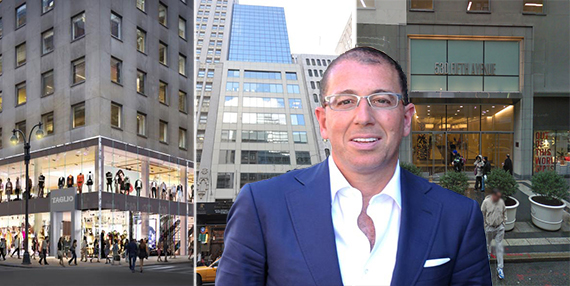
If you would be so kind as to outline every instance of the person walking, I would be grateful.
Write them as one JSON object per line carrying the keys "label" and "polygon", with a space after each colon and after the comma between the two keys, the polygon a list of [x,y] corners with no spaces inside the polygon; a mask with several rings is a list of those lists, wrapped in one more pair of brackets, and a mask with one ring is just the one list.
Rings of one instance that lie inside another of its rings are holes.
{"label": "person walking", "polygon": [[164,262],[168,262],[168,255],[169,245],[167,239],[164,239],[163,242],[163,250],[164,258]]}
{"label": "person walking", "polygon": [[83,262],[83,261],[87,262],[87,246],[88,244],[86,236],[84,236],[83,239],[81,246],[81,257],[80,261]]}
{"label": "person walking", "polygon": [[129,243],[127,244],[126,249],[126,256],[128,256],[129,263],[129,267],[133,273],[135,272],[136,260],[138,253],[138,247],[136,243],[135,239],[131,238]]}
{"label": "person walking", "polygon": [[18,259],[20,259],[20,251],[21,241],[20,234],[17,234],[14,241],[14,250],[10,256],[10,257],[14,257],[12,256],[17,253]]}
{"label": "person walking", "polygon": [[41,246],[41,251],[39,264],[42,265],[42,260],[44,261],[44,265],[49,265],[47,262],[47,255],[49,244],[49,236],[46,236],[44,240],[42,241]]}
{"label": "person walking", "polygon": [[100,262],[99,255],[100,247],[99,240],[96,238],[94,242],[93,249],[93,253],[91,257],[90,262],[92,263],[93,258],[97,258],[97,262]]}
{"label": "person walking", "polygon": [[491,243],[494,238],[496,245],[497,269],[499,279],[504,279],[504,274],[503,269],[504,265],[503,256],[503,244],[502,246],[505,230],[505,224],[507,217],[506,208],[503,200],[501,191],[496,188],[492,190],[492,194],[487,196],[481,205],[481,210],[483,215],[487,246],[488,256],[490,260],[491,248]]}
{"label": "person walking", "polygon": [[162,241],[159,241],[157,247],[157,253],[158,255],[157,262],[162,261],[161,257],[162,247],[163,249],[162,243],[163,245]]}
{"label": "person walking", "polygon": [[143,271],[144,259],[148,259],[149,251],[147,243],[146,244],[145,240],[141,239],[138,248],[138,254],[140,262],[140,272],[142,273]]}
{"label": "person walking", "polygon": [[110,242],[104,243],[105,246],[104,251],[106,261],[105,264],[109,264],[113,261],[111,261],[110,252]]}
{"label": "person walking", "polygon": [[513,164],[509,154],[508,155],[507,153],[506,158],[503,164],[503,170],[507,171],[508,172],[512,175],[513,175]]}
{"label": "person walking", "polygon": [[60,237],[57,246],[57,255],[59,260],[59,264],[63,267],[65,267],[63,260],[64,250],[65,250],[64,241],[63,237]]}
{"label": "person walking", "polygon": [[114,261],[117,260],[118,260],[118,264],[121,265],[120,256],[119,248],[119,244],[117,239],[115,239],[114,242],[112,249],[112,257],[111,264],[114,265]]}
{"label": "person walking", "polygon": [[35,260],[36,253],[37,251],[39,256],[39,244],[36,236],[32,240],[32,250],[31,257]]}
{"label": "person walking", "polygon": [[487,156],[485,156],[483,160],[484,164],[483,168],[482,185],[482,191],[486,190],[485,189],[485,182],[487,178],[487,176],[491,171],[491,165],[489,161]]}
{"label": "person walking", "polygon": [[482,180],[484,163],[481,155],[478,155],[474,164],[475,168],[474,172],[476,177],[475,187],[474,187],[476,191],[479,190],[481,190],[482,186]]}
{"label": "person walking", "polygon": [[74,261],[74,265],[77,265],[77,256],[76,254],[77,240],[74,239],[73,242],[70,247],[71,257],[71,258],[68,262],[69,265],[71,265],[71,262]]}
{"label": "person walking", "polygon": [[5,238],[2,237],[0,240],[0,257],[2,257],[5,262],[6,259],[6,242]]}

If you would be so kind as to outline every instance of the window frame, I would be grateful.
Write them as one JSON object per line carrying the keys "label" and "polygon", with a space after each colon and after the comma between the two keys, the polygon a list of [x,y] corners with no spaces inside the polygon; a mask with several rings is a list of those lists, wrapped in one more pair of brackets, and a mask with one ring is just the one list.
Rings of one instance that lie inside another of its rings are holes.
{"label": "window frame", "polygon": [[[178,33],[179,37],[186,41],[187,39],[187,23],[186,19],[180,16],[179,15],[178,28]],[[181,22],[179,21],[183,21],[184,25],[184,27],[183,36],[180,35],[181,30],[180,27]]]}
{"label": "window frame", "polygon": [[[15,87],[15,106],[18,107],[27,103],[27,85],[26,81],[22,81],[22,82],[16,84]],[[25,98],[23,102],[19,102],[20,99],[19,92],[19,91],[22,90],[22,87],[25,93]]]}
{"label": "window frame", "polygon": [[[147,115],[144,113],[137,111],[137,126],[137,134],[138,136],[147,137],[147,122],[146,124],[147,119]],[[139,115],[141,116],[142,122],[142,126],[139,125]],[[142,129],[142,133],[138,132]]]}
{"label": "window frame", "polygon": [[[178,64],[178,71],[179,75],[181,75],[185,77],[187,77],[187,57],[181,53],[179,53]],[[181,59],[183,62],[182,73],[180,72],[181,70]]]}
{"label": "window frame", "polygon": [[[122,60],[119,59],[113,56],[110,57],[111,69],[110,76],[111,82],[121,85],[122,85]],[[116,80],[113,79],[113,66],[115,66],[116,64]],[[115,65],[114,63],[115,60]]]}
{"label": "window frame", "polygon": [[[84,56],[82,57],[81,57],[72,61],[71,64],[71,71],[72,81],[71,79],[72,86],[74,86],[85,82],[86,80],[86,61]],[[82,63],[84,67],[83,66],[84,76],[83,74],[84,79],[77,81],[75,81],[76,75],[76,67]]]}
{"label": "window frame", "polygon": [[[140,11],[146,14],[146,0],[136,0],[135,5],[136,8]],[[142,7],[141,7],[137,4],[141,3],[142,1]]]}
{"label": "window frame", "polygon": [[[72,115],[71,125],[72,123],[71,129],[74,129],[84,127],[86,126],[86,109],[85,102],[82,102],[72,105],[72,110],[71,117]],[[81,125],[76,125],[76,109],[78,108],[82,108],[83,110],[83,124]]]}
{"label": "window frame", "polygon": [[55,6],[55,0],[53,0],[51,1],[52,5],[51,6],[47,6],[47,10],[45,4],[46,4],[46,0],[42,0],[42,15],[47,13],[53,10]]}
{"label": "window frame", "polygon": [[435,1],[433,0],[431,0],[432,4],[432,9],[428,9],[412,8],[412,2],[418,0],[408,0],[409,8],[408,10],[414,12],[435,12]]}
{"label": "window frame", "polygon": [[[137,51],[146,55],[147,37],[147,31],[137,26],[136,37],[136,49]],[[139,30],[142,34],[143,38],[142,46],[142,50],[139,49],[138,41],[139,35]]]}
{"label": "window frame", "polygon": [[[27,3],[25,2],[15,8],[15,30],[17,30],[22,27],[26,25],[27,21]],[[24,22],[20,24],[18,24],[20,18],[18,15],[18,10],[23,7],[24,7],[24,13],[23,18],[24,16]]]}
{"label": "window frame", "polygon": [[[158,3],[158,7],[157,14],[158,12],[157,19],[158,21],[163,27],[168,28],[168,6],[163,3],[160,0]],[[164,7],[165,11],[164,18],[164,24],[160,19],[160,11],[161,7]]]}
{"label": "window frame", "polygon": [[[49,29],[42,32],[41,37],[41,44],[42,56],[50,53],[54,51],[55,49],[55,41],[54,37],[55,37],[54,29],[53,27]],[[46,48],[45,41],[45,35],[51,32],[51,36],[52,40],[51,39],[52,45],[52,46],[50,50],[46,51],[45,48]]]}
{"label": "window frame", "polygon": [[[48,112],[41,115],[41,121],[43,125],[44,134],[46,134],[43,136],[49,136],[54,134],[55,132],[55,124],[54,111],[50,111],[52,112]],[[51,114],[51,123],[53,127],[51,132],[49,132],[48,127],[47,129],[48,123],[47,119]]]}
{"label": "window frame", "polygon": [[[179,149],[186,150],[187,150],[187,131],[185,128],[179,127],[179,132],[178,145]],[[182,144],[183,143],[181,147],[181,140],[183,141]],[[184,134],[181,134],[182,133]]]}
{"label": "window frame", "polygon": [[[168,144],[168,122],[163,120],[159,120],[159,142],[164,144]],[[164,130],[164,138],[160,138],[163,136],[161,134]]]}
{"label": "window frame", "polygon": [[[122,118],[123,114],[122,113],[122,107],[124,107],[120,104],[115,102],[111,102],[111,106],[110,122],[110,126],[113,128],[122,130],[123,121]],[[114,108],[118,111],[117,118],[118,124],[116,125],[113,124],[113,116]]]}
{"label": "window frame", "polygon": [[[86,20],[85,11],[83,11],[71,17],[71,42],[73,42],[85,37],[86,33]],[[75,24],[74,26],[75,21],[74,20],[78,18],[83,18],[83,32],[81,35],[77,35],[77,32]]]}
{"label": "window frame", "polygon": [[[41,97],[45,97],[51,95],[55,93],[55,80],[54,69],[51,69],[41,74]],[[52,90],[50,93],[46,93],[45,90],[46,89],[45,82],[45,78],[47,74],[48,74],[51,73],[52,79],[52,83],[53,85]]]}
{"label": "window frame", "polygon": [[[159,52],[158,59],[159,63],[165,66],[168,66],[168,45],[164,43],[161,41],[159,41]],[[164,48],[163,56],[164,58],[164,62],[160,60],[161,56],[161,52],[160,51],[162,45]]]}
{"label": "window frame", "polygon": [[[16,64],[15,68],[18,68],[26,64],[27,60],[27,52],[26,41],[23,42],[15,46],[15,64]],[[21,63],[19,63],[18,56],[18,49],[23,46],[24,46],[24,61]]]}
{"label": "window frame", "polygon": [[[159,80],[158,97],[158,99],[159,103],[163,104],[167,106],[168,106],[168,83],[167,83],[163,81]],[[160,97],[161,89],[161,85],[165,86],[164,87],[164,101],[161,100],[161,95]]]}
{"label": "window frame", "polygon": [[[137,68],[136,80],[135,78],[136,89],[137,93],[146,96],[146,86],[147,74],[145,71],[138,69]],[[143,75],[142,84],[142,93],[139,89],[139,74],[141,74]]]}
{"label": "window frame", "polygon": [[[110,33],[112,37],[118,40],[122,41],[122,16],[117,13],[113,11],[111,11],[110,18]],[[118,20],[118,31],[117,29],[118,35],[114,35],[113,32],[113,16],[115,16]]]}

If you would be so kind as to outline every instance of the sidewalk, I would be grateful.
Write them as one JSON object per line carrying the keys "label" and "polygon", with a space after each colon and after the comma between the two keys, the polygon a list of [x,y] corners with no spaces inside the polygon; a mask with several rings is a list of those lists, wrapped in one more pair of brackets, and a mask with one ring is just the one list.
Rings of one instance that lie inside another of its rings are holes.
{"label": "sidewalk", "polygon": [[[514,229],[505,233],[504,245],[505,255],[504,259],[511,262],[522,261],[570,260],[570,215],[566,210],[564,213],[564,219],[561,230],[556,231],[547,231],[540,229],[533,224],[531,218],[529,196],[533,194],[531,190],[529,181],[518,181],[519,185],[519,191],[513,196],[519,201],[519,205],[517,209],[516,220]],[[485,194],[474,190],[474,182],[470,181],[470,189],[466,192],[466,196],[475,200],[480,204],[486,195],[490,194],[490,190],[486,190]],[[494,241],[491,246],[494,247]]]}
{"label": "sidewalk", "polygon": [[[59,264],[59,260],[54,257],[48,256],[47,260],[49,265],[39,265],[39,258],[31,259],[31,265],[22,265],[22,259],[17,259],[17,257],[11,258],[7,256],[5,261],[0,258],[0,267],[9,267],[32,268],[64,268]],[[77,261],[78,265],[71,264],[71,266],[66,262],[70,259],[64,259],[66,269],[67,268],[91,268],[114,267],[128,267],[129,263],[124,258],[120,262],[120,266],[116,260],[115,265],[109,264],[105,264],[105,259],[101,259],[99,263],[95,258],[92,262],[83,262]],[[150,256],[149,259],[144,259],[144,266],[163,264],[161,265],[167,264],[190,263],[188,256],[178,256],[172,259],[170,257],[167,262],[157,262],[157,256]],[[136,264],[139,265],[139,259],[137,258]]]}

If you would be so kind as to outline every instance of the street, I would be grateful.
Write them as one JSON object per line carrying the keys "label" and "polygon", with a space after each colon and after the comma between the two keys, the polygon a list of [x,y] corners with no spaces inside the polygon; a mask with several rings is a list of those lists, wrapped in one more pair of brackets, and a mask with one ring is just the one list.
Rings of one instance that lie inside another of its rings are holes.
{"label": "street", "polygon": [[505,262],[504,269],[505,279],[501,280],[497,278],[496,262],[491,262],[491,268],[493,285],[570,285],[570,260],[564,261],[554,261],[542,262],[538,261],[534,262],[527,262],[511,263]]}

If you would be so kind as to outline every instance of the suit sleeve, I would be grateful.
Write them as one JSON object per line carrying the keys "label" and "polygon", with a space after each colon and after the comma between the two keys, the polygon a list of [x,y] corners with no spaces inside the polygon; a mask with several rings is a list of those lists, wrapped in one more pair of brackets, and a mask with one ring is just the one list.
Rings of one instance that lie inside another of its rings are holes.
{"label": "suit sleeve", "polygon": [[485,232],[484,234],[483,218],[476,201],[472,201],[471,214],[460,246],[457,255],[457,260],[454,267],[450,285],[492,285],[490,269],[487,254]]}
{"label": "suit sleeve", "polygon": [[265,285],[266,277],[266,253],[264,239],[260,221],[250,185],[248,183],[241,191],[231,209],[229,213],[225,232],[224,241],[225,245],[223,254],[218,267],[215,282],[216,286],[235,285]]}

